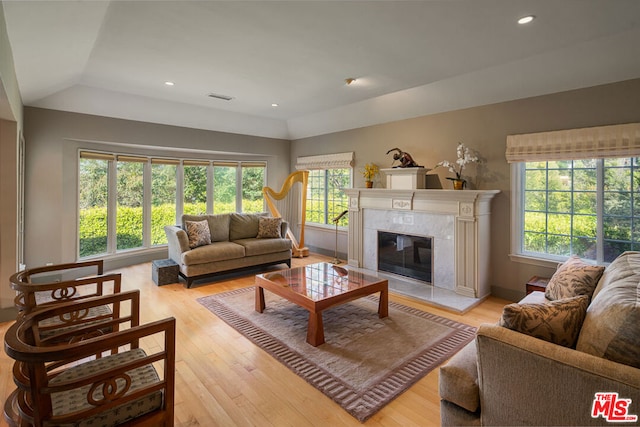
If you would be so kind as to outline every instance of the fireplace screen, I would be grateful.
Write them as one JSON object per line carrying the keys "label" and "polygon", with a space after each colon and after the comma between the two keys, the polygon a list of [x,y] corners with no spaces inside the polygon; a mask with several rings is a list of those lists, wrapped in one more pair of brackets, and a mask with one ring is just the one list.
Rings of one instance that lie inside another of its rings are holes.
{"label": "fireplace screen", "polygon": [[397,274],[413,278],[425,282],[432,283],[432,265],[433,257],[432,238],[428,237],[418,236],[381,231],[378,231],[378,270]]}

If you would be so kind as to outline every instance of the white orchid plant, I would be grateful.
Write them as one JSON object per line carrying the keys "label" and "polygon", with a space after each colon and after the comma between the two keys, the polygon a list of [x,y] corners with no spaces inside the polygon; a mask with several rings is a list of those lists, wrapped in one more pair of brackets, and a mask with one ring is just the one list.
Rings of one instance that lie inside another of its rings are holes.
{"label": "white orchid plant", "polygon": [[[461,180],[462,178],[462,172],[464,168],[467,164],[478,162],[479,158],[467,147],[462,143],[458,143],[457,150],[457,159],[455,162],[443,161],[439,162],[436,166],[440,166],[448,168],[450,172],[454,173],[456,175],[456,179]],[[453,179],[455,178],[446,178],[449,179]]]}

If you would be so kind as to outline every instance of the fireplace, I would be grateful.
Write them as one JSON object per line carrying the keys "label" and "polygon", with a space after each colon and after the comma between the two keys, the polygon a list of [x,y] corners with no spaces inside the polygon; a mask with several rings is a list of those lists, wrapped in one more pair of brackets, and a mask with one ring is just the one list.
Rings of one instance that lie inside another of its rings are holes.
{"label": "fireplace", "polygon": [[[350,266],[375,271],[379,270],[378,259],[378,231],[391,232],[409,237],[426,236],[430,238],[431,261],[430,282],[433,287],[450,291],[473,298],[483,298],[490,294],[489,271],[490,247],[490,211],[491,199],[500,192],[496,190],[467,190],[463,191],[422,189],[345,189],[349,202],[348,262]],[[427,248],[418,248],[418,257],[427,257]],[[413,260],[413,248],[408,251],[407,257]],[[423,274],[419,280],[426,282]],[[389,238],[389,246],[394,241]]]}
{"label": "fireplace", "polygon": [[433,282],[432,273],[433,263],[432,238],[424,236],[411,235],[378,230],[377,234],[378,260],[377,266],[379,271],[383,271],[408,277],[431,284]]}

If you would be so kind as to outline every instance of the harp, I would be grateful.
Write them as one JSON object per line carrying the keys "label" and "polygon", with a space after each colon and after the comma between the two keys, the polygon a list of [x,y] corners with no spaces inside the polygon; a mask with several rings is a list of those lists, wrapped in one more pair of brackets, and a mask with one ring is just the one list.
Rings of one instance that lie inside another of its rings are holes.
{"label": "harp", "polygon": [[[278,217],[283,217],[277,207],[277,201],[282,201],[289,197],[289,205],[293,207],[287,208],[288,211],[295,211],[294,216],[299,216],[292,221],[286,218],[290,225],[286,235],[292,242],[292,255],[299,258],[309,256],[309,249],[304,246],[304,233],[306,214],[306,204],[308,177],[309,172],[305,170],[291,173],[285,180],[281,190],[277,192],[267,186],[263,187],[263,194],[272,215]],[[299,190],[299,198],[295,196],[294,184],[298,182],[301,184]],[[296,239],[294,232],[299,222],[300,226],[299,233],[300,239]]]}

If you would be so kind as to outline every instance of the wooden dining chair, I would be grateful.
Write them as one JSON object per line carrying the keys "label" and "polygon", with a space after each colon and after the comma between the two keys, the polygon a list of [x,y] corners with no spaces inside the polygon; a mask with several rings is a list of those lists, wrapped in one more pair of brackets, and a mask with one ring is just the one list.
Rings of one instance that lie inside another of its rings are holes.
{"label": "wooden dining chair", "polygon": [[[14,381],[17,387],[5,402],[4,411],[5,420],[12,426],[41,426],[45,425],[68,426],[84,425],[89,426],[146,425],[173,426],[175,375],[175,318],[169,318],[139,326],[139,311],[140,295],[138,290],[116,294],[100,296],[48,306],[32,312],[13,324],[5,333],[5,352],[17,362],[14,368]],[[101,319],[101,323],[85,323],[77,314],[100,305],[112,306],[126,304],[130,306],[129,310],[120,310],[119,315]],[[51,336],[44,338],[40,330],[41,323],[52,316],[63,320],[73,329],[59,329]],[[111,324],[113,333],[98,333],[104,324]],[[107,354],[96,359],[95,354]]]}

